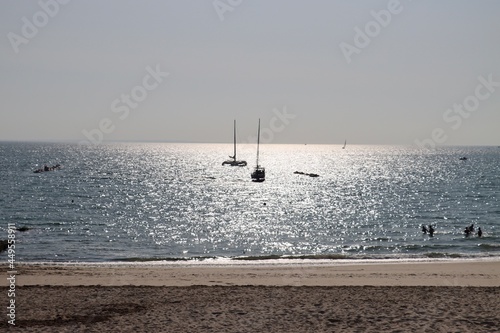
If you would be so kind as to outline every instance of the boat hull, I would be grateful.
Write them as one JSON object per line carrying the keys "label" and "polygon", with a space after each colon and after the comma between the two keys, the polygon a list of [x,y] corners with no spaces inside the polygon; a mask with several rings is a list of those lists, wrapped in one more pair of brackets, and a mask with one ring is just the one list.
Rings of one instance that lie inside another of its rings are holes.
{"label": "boat hull", "polygon": [[265,169],[263,168],[256,168],[252,173],[251,175],[252,181],[257,182],[263,182],[265,179]]}
{"label": "boat hull", "polygon": [[221,164],[223,165],[236,166],[247,166],[247,162],[245,161],[225,161]]}

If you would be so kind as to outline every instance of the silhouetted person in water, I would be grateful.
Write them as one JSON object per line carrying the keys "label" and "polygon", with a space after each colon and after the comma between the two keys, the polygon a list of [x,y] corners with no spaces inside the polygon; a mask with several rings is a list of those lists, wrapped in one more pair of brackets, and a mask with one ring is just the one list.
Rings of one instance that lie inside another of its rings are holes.
{"label": "silhouetted person in water", "polygon": [[429,225],[428,228],[429,236],[432,237],[433,237],[434,231],[435,231],[433,227],[431,226],[433,225]]}
{"label": "silhouetted person in water", "polygon": [[428,230],[426,226],[424,225],[422,225],[422,229],[421,229],[424,234],[427,234]]}
{"label": "silhouetted person in water", "polygon": [[471,224],[469,228],[470,232],[474,232],[474,224]]}
{"label": "silhouetted person in water", "polygon": [[482,237],[482,231],[480,227],[478,229],[477,235],[478,237]]}
{"label": "silhouetted person in water", "polygon": [[466,228],[465,226],[464,233],[466,237],[469,237],[472,231],[471,231],[469,226],[467,226]]}

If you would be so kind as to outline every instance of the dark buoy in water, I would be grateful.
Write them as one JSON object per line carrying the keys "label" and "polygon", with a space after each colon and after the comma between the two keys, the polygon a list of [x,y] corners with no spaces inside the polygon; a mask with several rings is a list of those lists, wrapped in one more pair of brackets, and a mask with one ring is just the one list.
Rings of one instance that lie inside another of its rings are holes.
{"label": "dark buoy in water", "polygon": [[264,202],[263,205],[266,206],[268,204]]}

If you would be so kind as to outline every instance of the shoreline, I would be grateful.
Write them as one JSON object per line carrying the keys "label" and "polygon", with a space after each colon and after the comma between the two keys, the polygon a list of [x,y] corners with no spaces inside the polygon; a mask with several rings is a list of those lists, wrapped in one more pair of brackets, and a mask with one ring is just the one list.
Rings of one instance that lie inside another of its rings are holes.
{"label": "shoreline", "polygon": [[72,265],[79,266],[143,266],[206,266],[218,266],[222,267],[233,266],[245,266],[249,265],[264,266],[287,265],[327,265],[331,266],[342,265],[374,264],[395,263],[413,263],[422,262],[426,263],[441,262],[496,262],[500,262],[500,255],[496,256],[450,257],[407,257],[381,258],[373,257],[351,258],[347,257],[335,258],[307,256],[289,257],[262,257],[204,257],[182,258],[152,259],[121,259],[105,261],[31,261],[17,262],[21,265],[40,265],[68,266]]}
{"label": "shoreline", "polygon": [[[382,260],[378,261],[348,262],[326,260],[322,261],[314,260],[300,262],[292,261],[271,262],[266,261],[224,264],[196,263],[167,263],[163,262],[151,263],[28,263],[17,264],[17,286],[49,285],[54,286],[90,286],[94,285],[109,286],[192,286],[196,285],[215,286],[241,286],[245,285],[262,286],[459,286],[494,287],[500,286],[500,259],[468,260],[453,260],[416,260],[403,262]],[[0,286],[7,286],[6,280]],[[7,272],[6,266],[3,271]]]}

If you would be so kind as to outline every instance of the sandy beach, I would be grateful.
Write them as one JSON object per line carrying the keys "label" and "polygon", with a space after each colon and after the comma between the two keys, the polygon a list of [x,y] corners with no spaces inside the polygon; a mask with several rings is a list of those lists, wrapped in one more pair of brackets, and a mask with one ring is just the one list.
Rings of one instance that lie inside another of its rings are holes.
{"label": "sandy beach", "polygon": [[[16,327],[11,326],[4,320],[2,326],[6,329],[27,332],[305,332],[500,332],[500,261],[462,261],[453,262],[334,264],[309,265],[299,264],[272,266],[260,265],[214,266],[92,265],[18,265],[16,279]],[[5,296],[8,288],[5,279],[1,286]]]}

